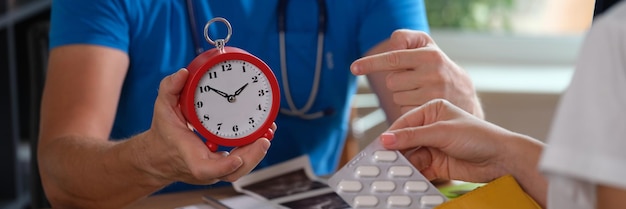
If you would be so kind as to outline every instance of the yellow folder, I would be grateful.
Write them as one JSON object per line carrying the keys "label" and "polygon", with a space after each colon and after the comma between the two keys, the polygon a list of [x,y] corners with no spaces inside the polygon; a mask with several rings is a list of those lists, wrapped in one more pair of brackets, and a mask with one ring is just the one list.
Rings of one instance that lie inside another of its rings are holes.
{"label": "yellow folder", "polygon": [[447,201],[434,209],[541,209],[541,207],[525,192],[522,189],[512,175],[506,175],[495,180],[485,185],[454,199]]}

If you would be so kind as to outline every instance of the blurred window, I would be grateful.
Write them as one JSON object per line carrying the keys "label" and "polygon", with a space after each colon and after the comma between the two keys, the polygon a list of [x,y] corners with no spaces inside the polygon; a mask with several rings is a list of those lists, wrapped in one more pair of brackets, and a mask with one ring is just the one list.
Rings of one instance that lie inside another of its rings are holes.
{"label": "blurred window", "polygon": [[[591,24],[595,0],[425,0],[432,36],[439,46],[449,56],[470,73],[479,91],[489,91],[559,93],[563,91],[569,83],[581,42],[585,33]],[[533,80],[516,81],[523,77]]]}
{"label": "blurred window", "polygon": [[433,29],[455,29],[465,31],[498,33],[511,34],[536,35],[564,35],[579,34],[585,31],[590,25],[593,14],[595,0],[425,0],[429,21]]}

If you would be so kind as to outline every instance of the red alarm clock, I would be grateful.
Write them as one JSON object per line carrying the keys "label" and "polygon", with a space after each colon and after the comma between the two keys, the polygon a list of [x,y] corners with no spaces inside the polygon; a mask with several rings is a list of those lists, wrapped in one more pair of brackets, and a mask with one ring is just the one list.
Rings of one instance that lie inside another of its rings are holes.
{"label": "red alarm clock", "polygon": [[[204,30],[205,40],[217,47],[204,52],[195,57],[187,67],[189,76],[184,87],[179,101],[182,112],[188,123],[202,136],[206,139],[206,145],[211,151],[215,152],[219,146],[237,147],[249,144],[262,137],[273,139],[273,133],[271,127],[278,113],[280,104],[279,87],[277,79],[267,64],[255,56],[241,49],[234,47],[225,46],[233,32],[229,22],[223,18],[212,18],[205,26]],[[228,31],[226,39],[211,40],[208,34],[208,26],[215,21],[220,21],[226,24]]]}

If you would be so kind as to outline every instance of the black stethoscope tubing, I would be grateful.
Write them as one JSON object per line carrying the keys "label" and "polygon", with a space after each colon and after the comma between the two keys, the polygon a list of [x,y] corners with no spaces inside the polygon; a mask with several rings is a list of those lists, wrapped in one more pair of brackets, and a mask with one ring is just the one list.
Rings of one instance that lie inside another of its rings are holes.
{"label": "black stethoscope tubing", "polygon": [[[277,8],[278,16],[277,21],[279,35],[281,68],[281,71],[285,94],[284,94],[289,107],[289,109],[281,108],[280,113],[288,115],[298,117],[305,119],[316,119],[333,113],[334,111],[332,107],[313,113],[306,113],[309,111],[316,99],[320,81],[323,46],[327,23],[327,9],[325,0],[317,0],[318,8],[318,24],[317,33],[318,41],[316,55],[316,60],[315,73],[311,90],[307,103],[301,108],[296,108],[290,91],[286,67],[286,52],[285,45],[286,23],[286,15],[288,0],[279,0]],[[193,0],[186,0],[186,4],[187,8],[190,27],[192,31],[192,36],[194,44],[194,49],[197,56],[204,51],[204,49],[201,44],[195,18],[195,8],[193,4]]]}

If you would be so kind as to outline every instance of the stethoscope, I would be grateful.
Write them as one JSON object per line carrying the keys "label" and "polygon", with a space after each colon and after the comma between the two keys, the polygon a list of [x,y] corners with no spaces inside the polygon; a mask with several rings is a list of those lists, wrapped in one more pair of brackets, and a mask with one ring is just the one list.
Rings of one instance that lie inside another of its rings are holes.
{"label": "stethoscope", "polygon": [[[316,61],[313,82],[307,103],[301,108],[297,108],[292,97],[287,73],[286,50],[285,42],[286,30],[286,13],[288,0],[279,0],[277,9],[278,13],[278,26],[279,40],[280,62],[282,78],[282,82],[284,86],[284,93],[289,109],[281,108],[280,113],[291,116],[298,117],[304,119],[316,119],[324,116],[333,114],[334,110],[331,106],[323,110],[312,113],[308,113],[316,99],[319,88],[321,73],[325,33],[326,32],[327,14],[325,0],[317,0],[318,6],[318,23]],[[193,5],[193,0],[186,0],[189,22],[192,33],[196,55],[198,55],[205,50],[201,44],[198,31],[196,27],[195,14],[195,8]]]}

